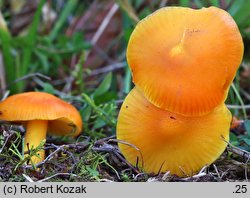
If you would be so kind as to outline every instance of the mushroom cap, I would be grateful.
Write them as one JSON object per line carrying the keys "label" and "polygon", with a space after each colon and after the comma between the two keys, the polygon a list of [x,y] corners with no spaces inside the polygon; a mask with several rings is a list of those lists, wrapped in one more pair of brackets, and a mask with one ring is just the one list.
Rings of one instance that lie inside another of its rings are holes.
{"label": "mushroom cap", "polygon": [[188,116],[199,115],[203,115],[209,112],[218,105],[225,101],[229,87],[241,62],[243,54],[243,44],[241,35],[235,22],[231,16],[224,10],[214,7],[204,8],[197,10],[189,8],[177,7],[162,8],[145,18],[138,23],[131,36],[128,44],[127,53],[127,60],[132,72],[133,80],[138,89],[140,89],[148,100],[156,106],[177,113]]}
{"label": "mushroom cap", "polygon": [[82,130],[82,120],[80,115],[76,108],[70,104],[50,94],[42,92],[27,92],[25,93],[17,94],[9,97],[0,103],[0,120],[15,122],[22,122],[34,120],[48,120],[48,133],[56,135],[61,135],[76,136],[80,134]]}
{"label": "mushroom cap", "polygon": [[231,118],[231,113],[223,103],[217,107],[207,115],[195,117],[187,117],[161,109],[151,104],[138,89],[134,88],[126,98],[122,106],[118,117],[117,130],[117,139],[127,143],[119,143],[119,148],[127,160],[135,166],[138,162],[138,166],[148,173],[156,173],[169,171],[173,174],[181,176],[193,175],[206,165],[213,163],[223,152],[227,144],[224,140],[229,141],[229,130]]}

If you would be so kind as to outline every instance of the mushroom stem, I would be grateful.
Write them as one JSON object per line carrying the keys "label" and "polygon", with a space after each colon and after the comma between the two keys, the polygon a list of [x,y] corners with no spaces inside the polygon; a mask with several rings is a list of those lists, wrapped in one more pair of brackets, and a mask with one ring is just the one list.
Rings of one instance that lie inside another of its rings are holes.
{"label": "mushroom stem", "polygon": [[[34,148],[38,147],[41,143],[43,141],[46,139],[47,128],[48,126],[48,121],[46,120],[32,120],[27,122],[27,126],[25,138],[25,152],[29,151],[32,147]],[[35,156],[31,157],[31,159],[30,163],[32,163],[36,164],[42,161],[44,158],[45,153],[44,150],[42,150],[36,153],[41,157],[39,158]]]}

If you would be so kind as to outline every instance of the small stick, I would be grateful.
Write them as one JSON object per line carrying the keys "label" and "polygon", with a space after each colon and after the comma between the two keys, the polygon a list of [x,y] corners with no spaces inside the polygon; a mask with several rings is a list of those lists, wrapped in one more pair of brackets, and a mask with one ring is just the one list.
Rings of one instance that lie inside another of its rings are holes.
{"label": "small stick", "polygon": [[60,176],[72,176],[76,177],[77,175],[76,174],[68,173],[57,173],[51,176],[37,181],[38,182],[44,182],[55,177]]}
{"label": "small stick", "polygon": [[227,149],[229,151],[239,156],[243,157],[243,159],[248,159],[246,160],[250,159],[250,152],[247,151],[239,148],[233,145],[229,142],[222,136],[221,135],[222,140],[226,142],[228,144]]}
{"label": "small stick", "polygon": [[[104,152],[109,152],[114,154],[117,158],[123,162],[136,173],[138,173],[140,172],[125,159],[120,155],[117,149],[113,145],[107,144],[109,142],[120,142],[120,143],[122,142],[116,139],[112,139],[110,138],[115,138],[115,136],[109,136],[111,137],[104,138],[97,141],[96,141],[95,145],[96,143],[97,145],[104,144],[100,147],[97,147],[95,146],[91,148],[95,151]],[[105,143],[106,141],[107,143]]]}
{"label": "small stick", "polygon": [[2,102],[4,100],[9,96],[10,92],[9,90],[5,92],[1,100]]}
{"label": "small stick", "polygon": [[[1,149],[0,150],[0,154],[1,154],[3,150],[10,138],[14,133],[11,131],[11,133],[9,134],[4,142],[4,143]],[[1,124],[1,123],[0,122],[0,124]]]}
{"label": "small stick", "polygon": [[193,176],[181,179],[181,180],[186,181],[192,179],[194,179],[202,177],[208,174],[205,173],[203,172],[196,175],[193,175]]}
{"label": "small stick", "polygon": [[222,178],[218,170],[216,165],[214,164],[213,163],[214,170],[215,168],[216,173],[220,180],[222,179]]}
{"label": "small stick", "polygon": [[34,182],[28,175],[22,174],[25,179],[29,182]]}
{"label": "small stick", "polygon": [[8,85],[7,88],[11,86],[10,85],[14,84],[20,81],[26,80],[26,79],[34,77],[38,77],[43,78],[47,80],[51,80],[51,78],[40,73],[33,73],[26,75],[17,79]]}
{"label": "small stick", "polygon": [[249,104],[247,105],[233,105],[227,104],[226,106],[230,109],[250,109],[250,105]]}
{"label": "small stick", "polygon": [[[107,27],[115,13],[118,11],[119,7],[120,6],[116,3],[114,3],[110,10],[104,18],[102,22],[97,31],[91,40],[91,43],[93,46],[96,45],[96,44],[103,33]],[[87,51],[86,54],[86,59],[85,57],[86,61],[90,53],[90,51]]]}
{"label": "small stick", "polygon": [[107,142],[114,142],[126,145],[131,147],[137,151],[139,152],[141,159],[142,169],[144,166],[144,161],[143,156],[140,149],[138,148],[134,145],[124,141],[117,139],[111,139]]}
{"label": "small stick", "polygon": [[234,146],[232,144],[228,143],[229,147],[228,145],[227,150],[239,156],[243,157],[243,159],[247,159],[248,162],[250,158],[250,154],[249,152]]}
{"label": "small stick", "polygon": [[93,76],[98,75],[104,73],[106,73],[116,70],[123,68],[127,65],[126,62],[119,62],[121,63],[116,63],[109,65],[106,66],[98,69],[92,70],[89,76]]}

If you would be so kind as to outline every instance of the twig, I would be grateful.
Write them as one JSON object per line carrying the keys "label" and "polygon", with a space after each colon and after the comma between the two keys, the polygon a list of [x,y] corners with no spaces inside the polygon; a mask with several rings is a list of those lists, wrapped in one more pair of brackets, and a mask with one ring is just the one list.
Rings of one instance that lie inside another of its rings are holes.
{"label": "twig", "polygon": [[68,173],[57,173],[49,177],[45,178],[41,180],[36,181],[38,182],[44,182],[58,176],[72,176],[76,177],[77,175],[76,174]]}
{"label": "twig", "polygon": [[205,166],[200,170],[198,174],[203,173],[201,172],[205,172],[208,167],[207,165]]}
{"label": "twig", "polygon": [[120,62],[122,63],[117,63],[106,66],[98,69],[92,70],[89,76],[93,76],[98,75],[104,73],[106,73],[116,70],[123,68],[127,65],[126,62]]}
{"label": "twig", "polygon": [[166,161],[167,160],[164,160],[161,165],[158,171],[157,175],[159,175],[160,174],[163,167]]}
{"label": "twig", "polygon": [[67,78],[66,81],[65,85],[62,91],[65,93],[67,93],[71,92],[72,85],[74,81],[75,78],[72,76],[71,76]]}
{"label": "twig", "polygon": [[205,172],[199,172],[199,173],[190,177],[187,177],[180,180],[186,181],[192,179],[196,179],[204,176],[207,175]]}
{"label": "twig", "polygon": [[99,39],[104,31],[108,25],[110,21],[113,16],[117,11],[119,7],[120,6],[116,3],[114,3],[114,4],[111,8],[109,12],[105,17],[102,23],[95,34],[91,40],[92,45],[93,44],[96,44]]}
{"label": "twig", "polygon": [[186,172],[181,165],[180,167],[179,165],[179,168],[183,175],[184,175],[188,178],[190,179],[191,178],[189,174],[187,173]]}
{"label": "twig", "polygon": [[[76,24],[72,23],[66,31],[66,35],[69,37],[71,37],[75,32],[79,32],[82,31],[85,26],[85,25],[89,19],[92,15],[93,14],[92,9],[93,11],[96,6],[97,6],[99,2],[96,0],[95,1],[94,0],[88,8],[88,11],[86,12],[81,16],[80,15],[79,21],[77,18]],[[72,28],[72,24],[74,25]]]}
{"label": "twig", "polygon": [[245,177],[247,182],[248,182],[248,166],[247,165],[250,159],[249,157],[246,161],[245,165],[244,166]]}
{"label": "twig", "polygon": [[181,180],[187,181],[185,180],[196,179],[202,177],[206,175],[207,175],[207,174],[203,172],[204,173],[200,173],[191,177],[184,178]]}
{"label": "twig", "polygon": [[22,174],[25,179],[29,182],[34,182],[28,175]]}
{"label": "twig", "polygon": [[20,81],[26,80],[26,79],[34,77],[38,77],[43,78],[47,80],[51,80],[51,78],[40,73],[32,73],[27,75],[26,75],[17,79],[9,84],[7,87],[7,88],[11,86],[11,85],[16,83]]}
{"label": "twig", "polygon": [[132,170],[137,174],[141,172],[140,171],[129,163],[126,159],[121,156],[118,152],[115,152],[115,154],[118,158],[120,160],[123,162]]}
{"label": "twig", "polygon": [[160,2],[160,6],[158,7],[165,7],[168,1],[169,0],[163,0]]}
{"label": "twig", "polygon": [[241,157],[245,160],[244,165],[244,169],[246,181],[248,182],[248,164],[250,160],[250,152],[244,150],[234,146],[230,143],[228,143],[228,145],[227,150]]}
{"label": "twig", "polygon": [[166,179],[169,178],[171,175],[170,171],[168,171],[162,176],[162,180],[164,181],[168,180]]}
{"label": "twig", "polygon": [[10,93],[9,89],[8,91],[5,92],[1,100],[2,101],[7,98]]}
{"label": "twig", "polygon": [[250,94],[244,90],[242,89],[240,89],[241,94],[245,96],[244,97],[249,100],[250,100]]}
{"label": "twig", "polygon": [[158,182],[159,180],[155,177],[152,177],[148,178],[149,179],[145,182]]}
{"label": "twig", "polygon": [[54,155],[65,147],[67,147],[67,145],[63,145],[59,146],[53,145],[56,149],[57,148],[56,150],[51,153],[51,154],[47,156],[43,162],[43,163],[47,163],[46,162],[51,160],[54,156]]}
{"label": "twig", "polygon": [[[35,164],[35,168],[36,166],[37,168],[42,166],[44,164],[52,159],[57,152],[62,151],[68,154],[72,157],[73,161],[75,161],[75,159],[72,153],[69,152],[63,149],[68,148],[72,148],[73,144],[72,144],[57,146],[53,144],[49,145],[52,146],[54,148],[56,148],[56,150],[54,151],[43,160],[42,162]],[[33,166],[31,165],[24,165],[23,168],[33,168]],[[77,146],[83,144],[80,142],[73,145]],[[86,146],[85,144],[84,146]]]}
{"label": "twig", "polygon": [[117,139],[111,139],[107,142],[114,142],[122,144],[129,146],[133,148],[137,151],[139,152],[141,159],[142,163],[141,161],[142,165],[142,169],[144,166],[144,161],[143,156],[139,148],[134,145],[124,141]]}
{"label": "twig", "polygon": [[125,100],[120,99],[122,100],[117,100],[114,102],[118,105],[122,104],[124,101]]}
{"label": "twig", "polygon": [[[8,134],[8,136],[5,141],[1,149],[0,150],[0,154],[1,154],[3,150],[9,139],[14,133],[12,131],[9,136]],[[1,124],[1,123],[0,122],[0,124]]]}
{"label": "twig", "polygon": [[[103,146],[99,147],[97,147],[93,146],[92,149],[94,151],[104,152],[113,153],[116,155],[116,148],[114,146],[104,143]],[[107,164],[111,169],[112,167],[112,169],[115,173],[118,179],[120,180],[120,178],[119,174],[111,165]]]}
{"label": "twig", "polygon": [[216,173],[220,180],[222,179],[222,177],[219,172],[216,165],[214,164],[213,163],[214,170],[215,168]]}
{"label": "twig", "polygon": [[[111,19],[117,11],[119,7],[120,6],[116,3],[114,3],[110,10],[103,20],[97,31],[93,37],[92,36],[91,43],[93,45],[95,45],[108,25]],[[87,59],[90,52],[91,51],[87,51],[86,54],[86,58],[84,59]]]}
{"label": "twig", "polygon": [[100,139],[95,142],[95,144],[101,144],[105,143],[105,142],[110,140],[111,139],[115,138],[115,135],[114,135]]}
{"label": "twig", "polygon": [[93,50],[94,48],[95,53],[101,57],[102,57],[103,60],[109,64],[113,64],[115,63],[115,59],[114,61],[106,52],[105,49],[102,48],[97,45],[93,45]]}
{"label": "twig", "polygon": [[97,181],[101,182],[114,182],[114,181],[107,179],[101,179]]}
{"label": "twig", "polygon": [[192,179],[194,179],[202,177],[206,175],[207,175],[205,171],[206,171],[207,167],[208,166],[204,166],[199,172],[199,173],[190,177],[187,177],[180,180],[186,181]]}
{"label": "twig", "polygon": [[[134,23],[138,23],[140,19],[139,18],[136,13],[133,7],[130,2],[131,1],[125,0],[116,0],[116,2],[118,2],[120,6],[133,21]],[[148,5],[152,8],[151,4]]]}
{"label": "twig", "polygon": [[[79,96],[70,96],[67,94],[66,94],[62,91],[54,90],[55,95],[57,95],[61,97],[61,98],[68,99],[73,99],[79,101],[81,101],[81,97]],[[38,78],[34,78],[35,83],[42,87],[46,84]],[[69,82],[68,81],[68,80],[65,81],[64,79],[65,83]]]}
{"label": "twig", "polygon": [[228,169],[222,172],[221,177],[222,178],[227,174],[230,169],[229,167]]}
{"label": "twig", "polygon": [[250,109],[250,104],[248,105],[231,105],[227,104],[226,106],[230,109]]}
{"label": "twig", "polygon": [[227,150],[243,158],[244,159],[246,159],[246,161],[249,161],[250,157],[250,152],[244,150],[234,146],[230,143],[228,143],[228,145]]}
{"label": "twig", "polygon": [[139,176],[147,175],[144,173],[138,173],[138,175],[137,173],[133,179],[135,181],[137,181]]}
{"label": "twig", "polygon": [[112,145],[106,143],[111,142],[121,142],[119,143],[123,142],[116,139],[109,139],[112,138],[116,137],[114,136],[109,136],[111,137],[104,138],[100,140],[99,140],[94,144],[96,145],[98,145],[102,144],[102,146],[98,147],[97,146],[93,146],[92,148],[94,151],[105,152],[113,153],[116,157],[124,163],[136,173],[138,174],[139,172],[135,167],[130,164],[127,160],[120,155],[118,149]]}

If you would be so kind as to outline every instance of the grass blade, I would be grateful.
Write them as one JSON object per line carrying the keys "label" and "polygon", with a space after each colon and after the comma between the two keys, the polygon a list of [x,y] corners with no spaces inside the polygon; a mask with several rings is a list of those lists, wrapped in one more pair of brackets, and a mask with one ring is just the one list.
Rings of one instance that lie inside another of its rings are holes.
{"label": "grass blade", "polygon": [[[6,79],[8,84],[14,81],[16,77],[15,74],[15,67],[12,54],[11,51],[11,41],[12,39],[10,34],[8,30],[2,15],[0,12],[0,34],[1,48],[3,56],[4,62],[4,68],[6,76]],[[12,86],[12,92],[14,91]]]}
{"label": "grass blade", "polygon": [[[34,20],[33,20],[27,35],[26,37],[27,45],[24,49],[23,54],[23,58],[21,66],[21,72],[19,77],[20,77],[27,74],[31,59],[32,54],[36,39],[38,26],[39,26],[40,18],[42,10],[42,8],[46,1],[45,0],[41,0],[39,4],[36,12],[34,16]],[[24,83],[22,82],[18,82],[20,91],[23,89]]]}
{"label": "grass blade", "polygon": [[29,64],[30,62],[32,51],[33,46],[34,46],[37,33],[37,29],[40,21],[40,17],[42,10],[42,8],[45,2],[45,0],[42,0],[38,6],[38,8],[35,14],[34,19],[32,23],[28,33],[26,37],[27,38],[27,42],[28,46],[25,48],[24,49],[23,59],[22,64],[21,75],[25,75],[28,69]]}
{"label": "grass blade", "polygon": [[50,40],[54,40],[56,38],[62,27],[67,18],[72,12],[76,7],[78,3],[78,0],[70,0],[72,1],[67,1],[67,2],[64,9],[61,14],[59,18],[59,19],[55,25],[54,29],[51,31],[50,36],[49,35]]}
{"label": "grass blade", "polygon": [[234,91],[236,96],[239,101],[239,102],[242,107],[243,114],[245,119],[247,119],[247,115],[246,110],[244,107],[244,103],[241,97],[239,92],[236,87],[234,83],[233,82],[231,86],[233,90]]}

